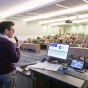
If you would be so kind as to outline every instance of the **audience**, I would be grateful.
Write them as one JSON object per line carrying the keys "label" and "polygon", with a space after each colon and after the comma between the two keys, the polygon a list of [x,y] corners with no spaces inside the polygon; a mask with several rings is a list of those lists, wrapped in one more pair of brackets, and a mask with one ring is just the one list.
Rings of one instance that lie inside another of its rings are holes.
{"label": "audience", "polygon": [[68,38],[65,42],[65,44],[69,44],[70,42]]}
{"label": "audience", "polygon": [[[46,44],[52,43],[52,42],[55,42],[55,43],[64,43],[64,44],[70,44],[70,45],[75,47],[75,46],[78,47],[80,45],[80,47],[87,47],[87,43],[86,40],[88,41],[88,35],[85,35],[84,33],[65,33],[65,34],[59,35],[58,33],[57,35],[48,35],[48,36],[43,36],[43,37],[37,36],[37,38],[33,39],[28,38],[26,41],[27,41],[27,43],[31,43],[32,42],[32,43],[38,43],[39,45],[41,43],[46,45]],[[85,40],[85,39],[87,39]],[[81,44],[81,43],[83,43]],[[83,40],[83,41],[82,40]],[[77,45],[78,45],[78,46]]]}
{"label": "audience", "polygon": [[71,46],[75,47],[76,45],[74,40],[72,39],[70,39],[70,44],[69,42],[70,46]]}
{"label": "audience", "polygon": [[75,34],[71,35],[71,36],[70,40],[71,38],[74,42],[76,39],[77,38],[73,35]]}
{"label": "audience", "polygon": [[37,39],[41,39],[38,35]]}
{"label": "audience", "polygon": [[88,45],[87,44],[86,39],[83,39],[82,44],[81,43],[80,47],[85,47],[86,49]]}
{"label": "audience", "polygon": [[28,38],[27,41],[27,43],[31,43],[31,38]]}

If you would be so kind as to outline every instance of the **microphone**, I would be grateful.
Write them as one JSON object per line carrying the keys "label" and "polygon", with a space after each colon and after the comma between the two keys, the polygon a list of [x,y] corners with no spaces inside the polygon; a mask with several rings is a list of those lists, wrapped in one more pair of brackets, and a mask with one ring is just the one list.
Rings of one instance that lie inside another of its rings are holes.
{"label": "microphone", "polygon": [[15,41],[18,42],[18,40],[16,36],[14,36]]}

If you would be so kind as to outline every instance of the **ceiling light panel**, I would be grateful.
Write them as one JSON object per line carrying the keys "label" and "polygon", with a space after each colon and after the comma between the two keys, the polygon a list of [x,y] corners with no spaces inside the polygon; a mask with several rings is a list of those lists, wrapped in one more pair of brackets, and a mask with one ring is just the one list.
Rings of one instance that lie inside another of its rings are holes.
{"label": "ceiling light panel", "polygon": [[27,13],[33,13],[44,14],[50,12],[56,11],[59,10],[59,11],[64,9],[61,7],[55,6],[55,2],[54,4],[51,4],[44,7],[32,10],[28,12],[27,10]]}
{"label": "ceiling light panel", "polygon": [[48,18],[62,15],[66,14],[70,14],[83,11],[88,10],[88,5],[84,5],[86,6],[81,6],[74,8],[72,8],[65,10],[58,11],[50,13],[45,14],[38,16],[33,17],[25,19],[23,20],[26,21],[30,21],[37,20],[44,19]]}
{"label": "ceiling light panel", "polygon": [[68,9],[70,8],[62,5],[56,4],[54,5],[61,7]]}
{"label": "ceiling light panel", "polygon": [[64,2],[56,3],[70,8],[74,7],[83,6],[81,5],[86,5],[88,4],[82,1],[84,0],[65,0]]}
{"label": "ceiling light panel", "polygon": [[87,3],[88,3],[88,0],[82,0]]}
{"label": "ceiling light panel", "polygon": [[67,19],[72,20],[79,19],[88,18],[88,14],[82,14],[84,15],[72,16],[68,18],[68,17],[58,19],[50,20],[41,21],[38,23],[42,24],[46,24],[58,22],[63,21],[69,20]]}
{"label": "ceiling light panel", "polygon": [[59,2],[60,1],[64,1],[62,0],[37,0],[33,1],[29,2],[31,1],[29,1],[23,4],[19,5],[7,10],[7,11],[4,12],[0,14],[2,17],[7,17],[20,13],[28,10],[32,10],[46,5],[57,2],[58,1]]}

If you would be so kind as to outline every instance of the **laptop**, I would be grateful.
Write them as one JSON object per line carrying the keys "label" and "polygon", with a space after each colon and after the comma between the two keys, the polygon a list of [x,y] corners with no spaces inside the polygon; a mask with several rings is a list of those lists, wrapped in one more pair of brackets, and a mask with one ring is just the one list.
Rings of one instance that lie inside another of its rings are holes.
{"label": "laptop", "polygon": [[76,69],[81,70],[84,68],[84,61],[80,60],[72,60],[71,65],[71,67]]}

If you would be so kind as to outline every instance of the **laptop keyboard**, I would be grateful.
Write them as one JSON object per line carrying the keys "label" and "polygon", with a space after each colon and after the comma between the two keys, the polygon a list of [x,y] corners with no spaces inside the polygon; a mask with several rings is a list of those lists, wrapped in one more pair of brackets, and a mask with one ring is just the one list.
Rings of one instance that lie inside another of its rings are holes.
{"label": "laptop keyboard", "polygon": [[65,73],[66,74],[79,78],[79,79],[88,80],[88,75],[86,75],[83,73],[78,72],[70,70],[66,70]]}

